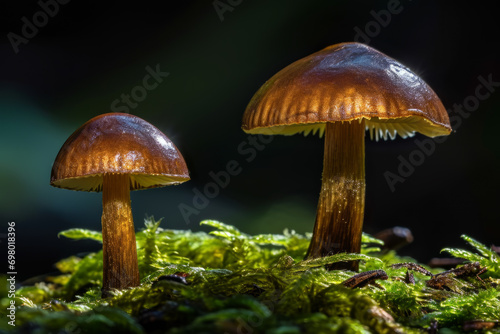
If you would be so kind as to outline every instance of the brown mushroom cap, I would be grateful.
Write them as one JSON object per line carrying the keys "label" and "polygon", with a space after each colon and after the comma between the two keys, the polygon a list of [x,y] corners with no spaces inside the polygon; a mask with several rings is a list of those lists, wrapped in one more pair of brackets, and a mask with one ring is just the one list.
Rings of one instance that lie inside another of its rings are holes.
{"label": "brown mushroom cap", "polygon": [[58,154],[53,165],[51,176],[51,185],[62,188],[84,191],[102,191],[103,173],[121,173],[130,175],[130,190],[134,190],[158,187],[185,182],[189,179],[188,169],[182,156],[174,144],[159,130],[151,124],[136,116],[122,113],[109,113],[95,117],[84,124],[71,135],[64,144]]}
{"label": "brown mushroom cap", "polygon": [[440,100],[431,88],[418,76],[397,61],[370,47],[359,43],[340,43],[326,48],[299,60],[282,69],[264,84],[252,98],[243,116],[243,131],[253,134],[281,134],[290,135],[300,132],[309,133],[310,131],[323,133],[326,122],[364,120],[372,138],[387,137],[395,138],[396,133],[403,137],[412,136],[416,131],[431,137],[450,134],[451,128],[447,113]]}

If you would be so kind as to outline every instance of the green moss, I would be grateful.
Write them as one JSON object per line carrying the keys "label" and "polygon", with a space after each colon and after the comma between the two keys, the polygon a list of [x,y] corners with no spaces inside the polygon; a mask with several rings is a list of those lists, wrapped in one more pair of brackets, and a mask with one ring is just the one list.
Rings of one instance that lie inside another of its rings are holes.
{"label": "green moss", "polygon": [[496,289],[488,289],[479,291],[476,293],[469,293],[465,295],[460,295],[451,297],[440,303],[432,303],[430,307],[435,311],[432,315],[444,325],[453,326],[453,324],[461,323],[468,321],[480,319],[484,321],[495,321],[500,319],[500,292]]}
{"label": "green moss", "polygon": [[[404,283],[406,268],[392,269],[390,264],[414,261],[399,256],[394,252],[380,253],[381,241],[363,234],[362,254],[339,254],[312,260],[303,260],[310,238],[288,230],[282,234],[248,235],[231,226],[210,219],[201,223],[214,229],[211,233],[171,230],[160,228],[160,222],[148,217],[142,230],[136,234],[142,286],[122,291],[115,291],[113,297],[101,299],[100,288],[102,281],[102,252],[93,253],[82,258],[72,257],[59,261],[56,265],[61,274],[34,285],[20,288],[16,293],[16,328],[0,323],[2,330],[43,333],[64,332],[92,333],[96,332],[123,333],[336,333],[425,333],[425,329],[436,319],[442,332],[461,329],[463,322],[473,320],[498,320],[500,316],[500,292],[496,286],[500,275],[499,258],[497,254],[478,242],[468,237],[463,237],[478,253],[457,249],[444,249],[450,254],[473,261],[478,261],[489,270],[481,275],[484,283],[473,277],[449,277],[454,286],[449,291],[432,289],[425,284],[430,277],[414,272],[416,284]],[[325,271],[325,264],[359,259],[361,271],[380,269],[387,271],[389,280],[377,281],[383,288],[368,285],[362,288],[349,289],[340,284],[356,273],[345,271]],[[62,236],[74,239],[88,239],[103,242],[100,232],[79,229],[60,232]],[[6,290],[1,290],[2,318],[6,318],[6,307],[9,303]]]}
{"label": "green moss", "polygon": [[446,248],[441,251],[446,252],[457,258],[462,258],[468,260],[472,262],[479,262],[483,266],[488,268],[488,276],[492,278],[500,278],[500,256],[494,251],[479,242],[468,236],[462,234],[462,239],[469,243],[479,254],[469,251],[460,249],[456,249]]}

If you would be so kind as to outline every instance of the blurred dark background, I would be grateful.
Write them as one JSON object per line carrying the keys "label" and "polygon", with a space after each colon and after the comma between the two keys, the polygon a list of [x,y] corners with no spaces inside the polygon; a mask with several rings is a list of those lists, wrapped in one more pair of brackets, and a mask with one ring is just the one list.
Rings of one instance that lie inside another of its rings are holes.
{"label": "blurred dark background", "polygon": [[[216,219],[236,226],[246,233],[280,233],[286,227],[303,233],[312,231],[322,171],[323,140],[315,136],[276,137],[251,159],[237,150],[240,145],[249,148],[248,136],[240,128],[242,115],[248,102],[257,89],[277,71],[296,60],[332,44],[354,40],[366,43],[395,58],[415,71],[435,90],[447,109],[453,110],[454,104],[466,106],[470,111],[461,115],[455,112],[454,132],[407,177],[391,191],[384,175],[387,170],[397,174],[401,156],[406,159],[419,148],[414,141],[426,139],[420,134],[413,138],[374,142],[367,139],[366,150],[367,193],[364,230],[372,234],[384,228],[402,226],[410,228],[415,236],[414,243],[401,249],[401,253],[425,262],[445,247],[466,247],[459,235],[467,234],[488,245],[500,243],[498,176],[500,161],[498,131],[500,100],[500,84],[479,88],[482,80],[500,82],[499,21],[493,4],[452,1],[289,1],[239,0],[155,2],[91,1],[40,1],[4,2],[0,11],[2,30],[0,49],[0,220],[0,239],[5,253],[7,222],[16,221],[17,269],[19,279],[53,271],[53,262],[72,254],[100,250],[98,243],[57,238],[58,231],[78,227],[100,230],[101,194],[69,191],[50,187],[49,180],[53,160],[67,137],[84,122],[96,115],[113,111],[112,102],[140,87],[149,67],[165,73],[161,83],[128,111],[156,125],[177,145],[187,161],[192,180],[179,186],[132,192],[132,201],[136,229],[142,228],[144,216],[164,217],[162,227],[167,228],[200,230],[199,220]],[[178,209],[180,204],[193,205],[194,189],[201,191],[212,180],[209,173],[223,171],[230,160],[238,161],[242,169],[205,207],[189,216],[189,224]],[[40,26],[30,30],[26,22]]]}

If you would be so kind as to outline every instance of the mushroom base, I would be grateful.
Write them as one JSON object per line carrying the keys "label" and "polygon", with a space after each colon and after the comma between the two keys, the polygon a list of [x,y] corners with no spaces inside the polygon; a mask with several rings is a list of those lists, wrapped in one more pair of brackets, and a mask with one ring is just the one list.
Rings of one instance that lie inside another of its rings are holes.
{"label": "mushroom base", "polygon": [[106,173],[103,177],[103,204],[102,225],[103,247],[103,296],[108,295],[109,291],[113,289],[122,289],[137,286],[140,284],[137,256],[135,233],[131,208],[130,193],[130,183],[129,176],[125,174],[110,174]]}
{"label": "mushroom base", "polygon": [[[327,123],[325,131],[325,142],[322,184],[313,234],[306,258],[316,258],[343,252],[350,253],[359,253],[361,248],[361,241],[365,200],[365,175],[364,148],[365,126],[364,122],[343,122]],[[339,269],[358,270],[358,263],[352,261],[331,264],[327,269]]]}

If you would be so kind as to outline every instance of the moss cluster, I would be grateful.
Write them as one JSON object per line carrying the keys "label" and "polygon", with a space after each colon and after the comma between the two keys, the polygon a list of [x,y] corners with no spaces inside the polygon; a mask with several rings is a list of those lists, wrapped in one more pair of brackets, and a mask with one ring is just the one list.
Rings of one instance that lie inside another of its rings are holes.
{"label": "moss cluster", "polygon": [[[273,234],[251,236],[223,223],[208,220],[201,223],[215,229],[209,233],[161,229],[159,221],[148,218],[142,231],[136,234],[142,285],[139,287],[117,292],[110,298],[102,299],[100,289],[102,282],[102,252],[92,253],[83,258],[72,257],[62,260],[56,264],[61,274],[34,285],[20,288],[16,293],[16,327],[6,324],[6,306],[10,302],[5,287],[0,291],[2,320],[0,330],[22,333],[267,333],[271,334],[300,333],[425,333],[435,327],[446,333],[461,332],[468,321],[487,321],[493,327],[489,332],[500,332],[497,322],[500,317],[500,258],[498,254],[467,236],[462,237],[475,248],[477,253],[456,249],[444,249],[451,255],[479,263],[488,268],[481,281],[474,277],[450,277],[448,289],[439,290],[426,286],[427,277],[415,271],[415,284],[404,283],[406,268],[393,269],[390,264],[413,261],[397,256],[394,252],[382,253],[379,248],[381,241],[363,234],[362,254],[340,254],[312,260],[303,260],[311,238],[288,231],[277,236]],[[360,271],[381,269],[387,272],[390,279],[376,282],[381,285],[350,289],[341,284],[356,273],[348,271],[325,271],[325,265],[345,260],[360,260]],[[102,242],[102,235],[98,232],[80,229],[61,231],[62,236],[74,239],[89,239]]]}

